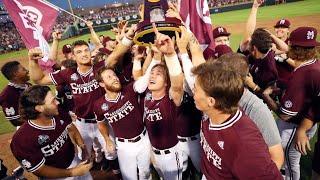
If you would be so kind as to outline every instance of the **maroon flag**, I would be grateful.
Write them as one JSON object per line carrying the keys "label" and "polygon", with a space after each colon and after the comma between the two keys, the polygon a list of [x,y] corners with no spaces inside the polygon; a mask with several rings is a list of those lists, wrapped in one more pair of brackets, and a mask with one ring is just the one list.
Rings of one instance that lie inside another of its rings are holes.
{"label": "maroon flag", "polygon": [[180,15],[182,19],[185,23],[186,27],[190,29],[196,37],[202,47],[202,49],[209,49],[214,50],[215,45],[214,42],[212,31],[213,31],[212,25],[209,8],[208,5],[207,0],[181,0],[179,1],[180,11]]}
{"label": "maroon flag", "polygon": [[28,49],[38,47],[40,47],[45,54],[49,52],[49,46],[46,40],[50,39],[52,27],[55,23],[56,19],[58,15],[58,9],[50,4],[46,2],[39,0],[3,0],[4,5],[22,38],[25,44]]}

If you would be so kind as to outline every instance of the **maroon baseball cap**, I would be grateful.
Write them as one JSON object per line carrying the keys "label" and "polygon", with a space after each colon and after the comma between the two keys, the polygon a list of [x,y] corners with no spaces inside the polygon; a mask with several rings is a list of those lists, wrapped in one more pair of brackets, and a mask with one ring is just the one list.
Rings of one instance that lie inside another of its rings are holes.
{"label": "maroon baseball cap", "polygon": [[221,36],[230,36],[230,34],[231,33],[227,32],[226,28],[222,27],[215,27],[217,28],[213,29],[213,38],[217,38]]}
{"label": "maroon baseball cap", "polygon": [[283,27],[288,28],[289,28],[291,24],[289,20],[285,19],[282,19],[278,21],[274,27],[275,28]]}
{"label": "maroon baseball cap", "polygon": [[218,45],[215,47],[215,51],[214,56],[216,58],[218,58],[223,55],[228,53],[233,52],[231,48],[229,46],[225,45]]}
{"label": "maroon baseball cap", "polygon": [[310,47],[320,46],[320,42],[318,42],[316,41],[317,37],[317,31],[315,28],[311,27],[300,27],[291,32],[289,39],[289,43],[291,46],[295,46]]}
{"label": "maroon baseball cap", "polygon": [[63,54],[67,54],[72,52],[71,46],[72,47],[70,44],[67,44],[63,46],[62,50]]}

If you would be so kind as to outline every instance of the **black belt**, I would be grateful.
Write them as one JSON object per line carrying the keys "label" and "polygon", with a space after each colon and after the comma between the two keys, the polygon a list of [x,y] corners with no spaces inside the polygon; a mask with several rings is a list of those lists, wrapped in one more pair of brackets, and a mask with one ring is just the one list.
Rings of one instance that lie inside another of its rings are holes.
{"label": "black belt", "polygon": [[[141,140],[141,135],[140,135],[135,138],[131,139],[117,138],[118,141],[123,142],[129,142],[133,143],[137,142]],[[145,129],[142,133],[142,135],[145,135],[146,134],[146,130]]]}
{"label": "black belt", "polygon": [[97,121],[95,120],[81,119],[78,118],[77,120],[81,122],[88,123],[97,123]]}
{"label": "black belt", "polygon": [[[162,150],[153,149],[153,152],[158,155],[165,154],[170,154],[171,153],[170,150]],[[162,151],[163,153],[160,152]]]}
{"label": "black belt", "polygon": [[178,140],[181,142],[187,142],[189,138],[192,142],[193,141],[199,139],[195,136],[193,136],[191,137],[186,138],[178,137]]}

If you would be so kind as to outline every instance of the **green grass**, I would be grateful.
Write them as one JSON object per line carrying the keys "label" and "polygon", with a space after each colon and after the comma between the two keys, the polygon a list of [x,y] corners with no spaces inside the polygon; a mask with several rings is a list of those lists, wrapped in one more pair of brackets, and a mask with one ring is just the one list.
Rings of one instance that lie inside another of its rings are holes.
{"label": "green grass", "polygon": [[[272,6],[261,7],[258,12],[257,19],[257,21],[271,20],[275,19],[284,18],[288,18],[298,16],[303,16],[316,14],[320,14],[320,4],[319,0],[304,0],[306,1],[301,1],[297,2]],[[243,10],[239,10],[216,14],[211,15],[212,21],[214,25],[223,25],[233,23],[247,22],[246,21],[250,11],[250,9],[245,9]]]}

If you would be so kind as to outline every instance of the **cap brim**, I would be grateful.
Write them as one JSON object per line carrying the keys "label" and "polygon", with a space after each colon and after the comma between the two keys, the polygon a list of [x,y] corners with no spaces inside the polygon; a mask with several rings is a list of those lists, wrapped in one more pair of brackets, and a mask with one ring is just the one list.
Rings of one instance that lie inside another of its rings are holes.
{"label": "cap brim", "polygon": [[230,33],[222,33],[224,34],[220,34],[214,37],[215,38],[217,38],[223,36],[230,36],[232,34]]}
{"label": "cap brim", "polygon": [[274,28],[278,28],[281,27],[286,28],[290,28],[290,27],[283,25],[275,25]]}
{"label": "cap brim", "polygon": [[290,41],[290,45],[293,46],[309,47],[313,47],[320,46],[320,42],[314,41],[313,43],[307,42],[292,41],[288,40]]}

